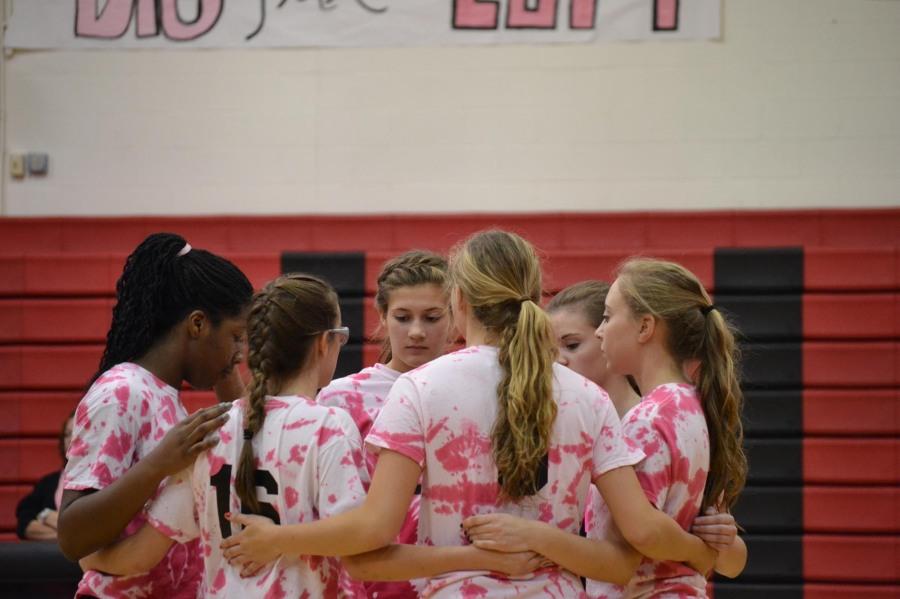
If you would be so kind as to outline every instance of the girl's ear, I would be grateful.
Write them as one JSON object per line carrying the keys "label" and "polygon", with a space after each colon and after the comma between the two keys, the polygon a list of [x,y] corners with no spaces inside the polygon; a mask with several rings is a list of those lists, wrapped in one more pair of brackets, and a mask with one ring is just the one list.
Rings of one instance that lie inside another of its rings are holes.
{"label": "girl's ear", "polygon": [[646,343],[653,337],[657,323],[656,318],[649,314],[645,314],[640,317],[639,323],[638,340],[639,343]]}
{"label": "girl's ear", "polygon": [[200,310],[193,310],[187,317],[188,334],[193,339],[199,338],[208,328],[210,324],[205,313]]}
{"label": "girl's ear", "polygon": [[323,357],[328,353],[329,349],[329,344],[331,340],[331,336],[327,333],[323,333],[318,336],[316,343],[316,348],[317,358],[321,359]]}

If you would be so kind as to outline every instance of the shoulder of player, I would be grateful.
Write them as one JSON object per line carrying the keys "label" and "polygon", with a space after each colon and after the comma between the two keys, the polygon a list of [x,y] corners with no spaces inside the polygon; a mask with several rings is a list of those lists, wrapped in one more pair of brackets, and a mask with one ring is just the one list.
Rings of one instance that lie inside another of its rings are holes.
{"label": "shoulder of player", "polygon": [[151,374],[135,367],[130,368],[125,364],[120,364],[103,373],[88,390],[81,401],[88,410],[109,403],[109,398],[120,405],[126,402],[130,403],[149,397],[158,396],[165,388],[154,379]]}
{"label": "shoulder of player", "polygon": [[291,429],[292,425],[296,428],[298,423],[309,424],[314,428],[333,427],[337,424],[343,427],[348,426],[356,428],[350,413],[341,407],[309,403],[304,401],[295,403],[283,411],[286,428]]}

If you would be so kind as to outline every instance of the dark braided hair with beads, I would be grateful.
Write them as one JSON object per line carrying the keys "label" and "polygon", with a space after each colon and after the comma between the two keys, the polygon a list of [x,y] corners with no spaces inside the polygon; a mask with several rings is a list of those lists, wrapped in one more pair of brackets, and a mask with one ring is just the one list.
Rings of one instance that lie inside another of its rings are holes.
{"label": "dark braided hair with beads", "polygon": [[183,237],[172,233],[154,233],[142,241],[126,260],[122,274],[116,284],[116,301],[104,351],[98,370],[91,379],[91,384],[104,372],[117,364],[138,359],[146,353],[157,341],[194,310],[202,310],[216,327],[224,318],[238,316],[250,301],[253,292],[252,285],[244,274],[231,262],[206,250],[190,248]]}
{"label": "dark braided hair with beads", "polygon": [[319,335],[339,325],[337,321],[339,312],[337,294],[329,284],[315,277],[302,274],[288,274],[272,281],[254,296],[248,319],[248,365],[252,377],[248,387],[248,395],[243,446],[235,479],[235,489],[243,507],[254,513],[260,513],[255,477],[256,462],[251,440],[262,428],[265,417],[265,400],[267,395],[276,395],[287,381],[304,367]]}

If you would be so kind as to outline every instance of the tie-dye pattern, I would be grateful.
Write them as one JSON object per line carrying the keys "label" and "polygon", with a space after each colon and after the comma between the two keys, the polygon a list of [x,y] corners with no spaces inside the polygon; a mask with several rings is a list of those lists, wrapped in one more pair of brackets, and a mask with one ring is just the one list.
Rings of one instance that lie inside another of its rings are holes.
{"label": "tie-dye pattern", "polygon": [[[204,558],[204,574],[201,596],[219,598],[258,597],[268,599],[287,597],[365,597],[362,587],[344,575],[338,559],[317,557],[282,557],[253,578],[241,578],[238,571],[227,564],[220,548],[222,537],[217,489],[210,480],[225,468],[231,468],[228,508],[232,513],[240,513],[241,506],[234,488],[234,479],[244,441],[242,437],[246,400],[235,401],[228,422],[220,431],[220,443],[197,459],[193,469],[168,486],[148,510],[148,521],[162,533],[178,541],[199,538]],[[275,495],[259,487],[259,501],[271,504],[283,524],[307,522],[339,514],[361,504],[365,496],[363,484],[367,477],[363,463],[361,441],[351,418],[342,410],[317,405],[311,400],[297,395],[266,398],[266,416],[263,428],[252,440],[259,470],[270,472],[277,486]]]}
{"label": "tie-dye pattern", "polygon": [[[92,386],[77,407],[63,485],[68,490],[103,489],[122,476],[131,467],[156,447],[169,429],[188,415],[180,401],[178,391],[135,363],[122,363],[103,373]],[[129,577],[108,576],[95,571],[85,572],[78,586],[78,594],[89,595],[104,599],[134,599],[148,597],[165,597],[173,599],[192,599],[196,597],[202,575],[199,544],[195,542],[173,545],[161,562],[148,573]],[[127,525],[123,537],[132,534],[143,525],[145,518],[140,513]]]}
{"label": "tie-dye pattern", "polygon": [[[378,363],[359,372],[333,381],[318,393],[317,404],[338,407],[348,411],[356,424],[362,438],[366,437],[383,406],[393,385],[400,376],[400,372]],[[413,583],[405,581],[401,582],[370,582],[365,584],[369,597],[381,599],[415,598],[419,596]],[[417,544],[418,515],[420,498],[416,494],[411,502],[407,517],[395,542],[401,544]],[[373,474],[377,461],[377,453],[363,448],[370,478]]]}
{"label": "tie-dye pattern", "polygon": [[[502,512],[550,523],[577,535],[591,480],[612,469],[637,463],[644,455],[624,442],[614,407],[601,388],[563,366],[554,364],[554,398],[558,406],[548,458],[548,482],[537,494],[518,503],[502,501],[499,496],[498,473],[492,457],[491,433],[497,412],[496,389],[502,375],[496,347],[476,346],[443,356],[399,378],[366,440],[370,447],[393,450],[417,462],[423,469],[423,486],[419,525],[419,544],[446,546],[467,544],[460,524],[468,516],[484,513]],[[509,579],[484,571],[458,572],[431,579],[422,596],[436,597],[553,597],[561,599],[584,596],[581,582],[572,572],[556,569],[545,569],[523,578]]]}
{"label": "tie-dye pattern", "polygon": [[[642,448],[647,458],[635,467],[641,485],[652,504],[676,520],[687,531],[700,510],[709,466],[709,436],[701,404],[694,387],[684,384],[665,384],[652,390],[623,419],[623,434]],[[628,585],[624,587],[589,580],[587,586],[588,595],[594,599],[617,599],[621,597],[706,597],[706,579],[684,564],[645,559]],[[601,497],[596,492],[591,495],[591,504],[586,516],[586,527],[589,538],[602,538],[611,517]]]}

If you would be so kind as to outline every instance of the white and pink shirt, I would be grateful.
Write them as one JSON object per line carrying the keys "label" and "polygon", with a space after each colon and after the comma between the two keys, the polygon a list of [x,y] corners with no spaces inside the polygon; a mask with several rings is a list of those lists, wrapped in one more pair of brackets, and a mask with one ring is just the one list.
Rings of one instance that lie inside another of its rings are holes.
{"label": "white and pink shirt", "polygon": [[[231,535],[233,525],[223,516],[227,512],[239,513],[242,507],[233,486],[243,444],[243,429],[246,399],[235,401],[228,421],[220,431],[220,443],[198,458],[193,467],[170,484],[149,509],[148,520],[157,530],[179,542],[200,538],[204,572],[200,596],[221,598],[263,597],[267,599],[360,596],[363,592],[360,585],[349,582],[336,558],[283,556],[255,577],[241,578],[239,572],[227,563],[220,548],[222,539]],[[316,405],[312,400],[297,395],[266,398],[266,415],[263,427],[251,440],[257,461],[258,496],[263,514],[283,524],[308,522],[333,516],[360,505],[366,496],[363,485],[366,478],[359,435],[350,417],[345,411]]]}
{"label": "white and pink shirt", "polygon": [[[359,372],[333,381],[318,393],[317,402],[321,405],[341,408],[347,411],[353,419],[362,438],[366,437],[383,406],[393,385],[402,374],[398,371],[394,370],[383,364],[378,363]],[[418,593],[411,582],[369,582],[365,584],[369,597],[382,598],[417,597]],[[419,496],[415,495],[412,500],[407,517],[396,540],[399,544],[416,544],[418,523]],[[374,472],[377,461],[377,452],[369,451],[364,448],[366,463],[370,478]]]}
{"label": "white and pink shirt", "polygon": [[[108,370],[98,378],[78,405],[73,425],[72,441],[67,454],[68,461],[63,477],[63,487],[68,490],[101,490],[125,474],[127,470],[153,450],[172,427],[187,416],[177,390],[136,364],[122,363]],[[77,594],[90,595],[103,599],[151,597],[166,597],[170,599],[195,599],[203,573],[198,542],[173,545],[161,562],[148,573],[129,577],[108,576],[95,571],[86,572],[78,585]],[[126,527],[123,536],[132,534],[141,528],[146,518],[140,513]]]}
{"label": "white and pink shirt", "polygon": [[[615,409],[606,394],[592,382],[557,363],[553,365],[554,383],[553,392],[558,408],[545,470],[538,477],[546,482],[537,494],[516,503],[500,500],[498,472],[492,456],[491,432],[498,412],[496,389],[502,375],[497,347],[474,346],[441,357],[399,378],[366,440],[370,447],[393,450],[417,462],[423,469],[422,497],[419,522],[419,543],[425,545],[456,546],[467,544],[461,524],[470,515],[501,512],[550,523],[568,532],[578,535],[590,481],[610,470],[639,462],[644,454],[625,443]],[[455,572],[431,579],[422,594],[427,597],[535,597],[576,598],[585,595],[579,578],[567,571],[549,567],[522,578],[503,578],[486,571]]]}
{"label": "white and pink shirt", "polygon": [[[701,507],[709,466],[709,435],[700,400],[694,387],[687,384],[665,384],[653,389],[623,417],[623,431],[626,437],[638,445],[648,457],[634,468],[640,483],[649,501],[679,523],[685,530],[689,530]],[[593,599],[616,599],[623,597],[706,597],[706,578],[682,563],[654,561],[645,558],[627,587],[591,580],[587,580],[587,593]],[[588,538],[602,538],[611,520],[609,509],[595,490],[591,498],[591,505],[585,517]]]}

